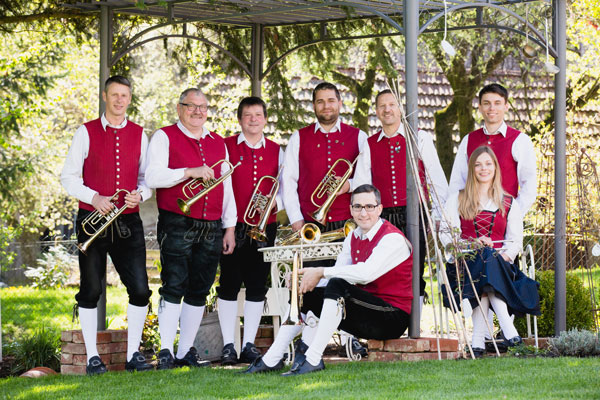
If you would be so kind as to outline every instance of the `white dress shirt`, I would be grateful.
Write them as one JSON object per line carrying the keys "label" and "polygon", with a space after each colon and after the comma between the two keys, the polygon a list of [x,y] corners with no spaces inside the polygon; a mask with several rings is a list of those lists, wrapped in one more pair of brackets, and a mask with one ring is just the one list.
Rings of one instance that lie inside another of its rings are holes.
{"label": "white dress shirt", "polygon": [[411,255],[411,246],[407,239],[399,233],[390,233],[381,238],[366,261],[353,264],[351,249],[351,245],[352,235],[358,238],[371,241],[383,224],[381,217],[372,228],[364,235],[360,227],[356,228],[352,233],[346,237],[343,243],[343,248],[336,261],[335,266],[324,269],[324,276],[326,279],[337,278],[341,278],[352,284],[358,284],[365,285],[379,278],[406,260]]}
{"label": "white dress shirt", "polygon": [[[502,249],[497,250],[500,254],[505,253],[513,263],[515,258],[522,249],[523,235],[523,222],[520,208],[518,202],[513,201],[512,205],[507,217],[507,226]],[[461,231],[460,215],[458,209],[458,192],[450,194],[445,206],[446,218],[440,228],[440,240],[445,247],[452,242],[453,237],[453,232],[460,237]],[[483,210],[493,212],[498,210],[498,206],[490,199],[483,207]]]}
{"label": "white dress shirt", "polygon": [[[304,219],[300,206],[299,197],[297,192],[299,175],[299,150],[300,144],[299,131],[297,130],[292,135],[288,143],[285,153],[284,167],[282,172],[283,182],[283,202],[291,224]],[[363,184],[370,182],[370,172],[367,165],[359,158],[354,167],[354,175],[353,179],[349,179],[351,190]],[[359,153],[369,153],[366,133],[361,130],[358,136],[358,147]],[[315,132],[329,133],[340,132],[341,128],[339,119],[330,131],[326,132],[317,121],[315,125]],[[347,160],[352,163],[355,160]]]}
{"label": "white dress shirt", "polygon": [[[418,154],[423,162],[425,170],[427,183],[432,201],[432,210],[433,218],[437,220],[441,220],[442,211],[447,197],[448,189],[448,185],[445,174],[442,167],[431,135],[421,130],[417,131],[417,148]],[[364,152],[359,156],[366,159],[361,161],[368,166],[369,183],[371,183],[371,157],[370,152]],[[405,126],[401,123],[395,133],[391,137],[402,135],[406,140]],[[375,135],[379,135],[377,141],[378,142],[388,136],[381,130]]]}
{"label": "white dress shirt", "polygon": [[[146,173],[146,178],[148,185],[152,188],[167,188],[172,187],[186,180],[185,175],[185,168],[172,169],[168,167],[169,163],[169,147],[170,143],[167,135],[161,128],[153,134],[148,147],[148,167]],[[237,211],[230,176],[223,183],[224,187],[224,191],[222,213],[222,220],[223,228],[235,227],[237,220]],[[187,136],[195,139],[194,135],[178,120],[177,127]],[[225,163],[221,163],[221,175],[225,174],[231,167]],[[204,126],[201,138],[205,138],[208,135],[212,137],[209,130]],[[226,159],[230,159],[225,144]]]}
{"label": "white dress shirt", "polygon": [[[258,149],[262,147],[266,147],[266,143],[265,139],[264,134],[261,134],[261,139],[254,145],[250,144],[246,138],[243,132],[238,135],[237,144],[245,143],[249,148],[254,149]],[[283,199],[282,195],[283,187],[282,175],[280,174],[278,179],[279,183],[279,189],[276,196],[277,211],[283,210]],[[284,161],[284,153],[280,146],[278,160],[278,171],[280,170],[282,165]]]}
{"label": "white dress shirt", "polygon": [[[76,131],[74,136],[61,173],[60,179],[63,186],[66,190],[68,194],[87,204],[92,204],[92,199],[98,192],[84,185],[82,176],[84,163],[89,153],[89,135],[85,125],[81,125]],[[139,169],[137,183],[137,191],[141,194],[142,202],[151,197],[152,193],[145,180],[145,172],[147,167],[146,156],[148,145],[148,139],[146,134],[142,133],[141,138],[140,157],[138,165]],[[107,126],[117,129],[121,129],[125,127],[127,123],[127,118],[120,125],[113,125],[109,123],[104,114],[101,115],[101,123],[105,133]]]}
{"label": "white dress shirt", "polygon": [[[517,164],[517,175],[519,187],[516,199],[524,216],[535,201],[537,193],[536,168],[536,154],[531,140],[528,135],[521,133],[513,143],[511,150],[513,158]],[[449,186],[449,193],[454,193],[464,188],[466,181],[468,170],[468,166],[467,147],[469,135],[466,135],[460,143],[452,169]],[[483,130],[486,135],[502,134],[504,137],[507,133],[507,126],[504,121],[496,132],[490,133],[484,123]]]}

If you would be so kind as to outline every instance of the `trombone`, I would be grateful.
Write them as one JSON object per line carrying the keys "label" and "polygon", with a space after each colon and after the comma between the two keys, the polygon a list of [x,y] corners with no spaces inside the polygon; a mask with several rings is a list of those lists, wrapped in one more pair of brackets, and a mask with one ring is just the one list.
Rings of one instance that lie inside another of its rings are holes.
{"label": "trombone", "polygon": [[[358,159],[358,157],[351,163],[343,158],[336,160],[327,173],[313,192],[311,196],[311,201],[313,205],[317,207],[317,210],[311,214],[311,217],[320,224],[325,225],[327,214],[330,208],[335,200],[338,193],[349,178]],[[342,177],[338,179],[335,172],[335,169],[338,163],[345,163],[347,168]],[[320,205],[317,203],[325,197],[325,201]]]}
{"label": "trombone", "polygon": [[[267,241],[266,230],[267,223],[273,208],[276,203],[276,196],[279,189],[279,176],[281,172],[281,167],[277,177],[266,175],[261,178],[256,185],[250,201],[244,213],[244,222],[248,225],[254,227],[247,233],[250,238],[258,241],[265,242]],[[263,181],[267,181],[272,183],[270,190],[267,194],[263,194],[260,190],[260,186]],[[258,215],[258,222],[254,223],[252,222]]]}
{"label": "trombone", "polygon": [[[185,200],[181,198],[177,199],[177,203],[180,209],[185,215],[189,215],[191,211],[191,206],[197,201],[203,197],[222,182],[233,173],[234,169],[242,163],[238,162],[234,167],[227,159],[221,159],[214,164],[209,168],[214,169],[218,164],[227,163],[230,168],[227,172],[217,179],[210,179],[206,180],[202,178],[198,178],[192,179],[182,188],[182,192],[185,197]],[[194,194],[194,191],[200,187],[201,188],[198,192]]]}
{"label": "trombone", "polygon": [[[116,220],[118,216],[122,214],[128,207],[125,203],[120,209],[112,208],[107,214],[103,215],[100,211],[96,210],[87,216],[82,222],[81,227],[84,233],[90,237],[83,243],[78,244],[77,246],[84,255],[87,255],[86,251],[93,242]],[[111,197],[111,201],[116,199],[122,191],[126,195],[131,193],[127,190],[119,189]]]}

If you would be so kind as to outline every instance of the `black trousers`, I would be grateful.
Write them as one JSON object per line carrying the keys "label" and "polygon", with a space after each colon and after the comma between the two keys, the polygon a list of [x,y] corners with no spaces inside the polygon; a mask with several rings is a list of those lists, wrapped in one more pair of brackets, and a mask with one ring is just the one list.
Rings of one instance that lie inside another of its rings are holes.
{"label": "black trousers", "polygon": [[263,254],[257,250],[263,247],[273,247],[277,228],[277,223],[268,224],[266,228],[267,242],[258,242],[247,235],[247,232],[252,228],[244,223],[238,222],[235,229],[236,242],[236,246],[233,253],[229,255],[222,255],[220,262],[220,271],[219,286],[217,290],[219,298],[224,300],[235,301],[243,282],[246,289],[246,301],[260,302],[264,300],[268,288],[266,284],[270,269],[270,263],[264,261]]}
{"label": "black trousers", "polygon": [[162,286],[159,290],[161,297],[168,302],[179,304],[182,299],[188,304],[194,306],[204,306],[211,287],[214,283],[218,264],[223,244],[223,234],[221,221],[212,221],[200,220],[159,209],[159,215],[157,229],[157,236],[160,246],[161,274]]}
{"label": "black trousers", "polygon": [[316,288],[303,296],[302,313],[311,311],[320,318],[324,299],[330,299],[344,303],[345,315],[338,328],[360,338],[384,340],[399,338],[408,328],[410,321],[410,314],[390,304],[378,297],[340,278],[331,278],[326,287]]}
{"label": "black trousers", "polygon": [[[94,241],[86,251],[86,255],[79,251],[80,289],[75,298],[80,308],[95,308],[102,292],[102,280],[105,276],[108,253],[122,282],[126,287],[130,304],[141,307],[148,305],[151,294],[148,284],[148,279],[146,269],[146,256],[145,241],[142,222],[138,213],[120,215],[107,229],[101,236]],[[85,242],[89,237],[83,230],[81,226],[82,221],[91,213],[87,210],[79,209],[76,224],[77,239],[79,243]]]}
{"label": "black trousers", "polygon": [[[400,206],[398,207],[392,207],[384,208],[380,218],[386,219],[396,227],[406,234],[406,206]],[[425,293],[426,282],[423,277],[424,273],[426,249],[425,235],[425,231],[421,222],[421,215],[419,215],[419,267],[420,289],[420,294],[422,297]]]}

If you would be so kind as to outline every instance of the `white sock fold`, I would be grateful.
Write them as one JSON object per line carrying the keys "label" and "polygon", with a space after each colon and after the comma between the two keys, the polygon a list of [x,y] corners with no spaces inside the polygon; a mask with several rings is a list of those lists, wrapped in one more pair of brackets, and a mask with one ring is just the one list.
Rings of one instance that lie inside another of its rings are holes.
{"label": "white sock fold", "polygon": [[472,347],[481,349],[485,348],[485,336],[489,335],[487,327],[485,322],[484,315],[487,314],[489,307],[489,300],[487,296],[485,296],[480,298],[481,306],[477,307],[473,312],[472,316],[473,326],[472,343]]}
{"label": "white sock fold", "polygon": [[192,346],[202,320],[205,306],[193,306],[183,302],[182,305],[180,317],[180,336],[177,354],[176,357],[180,359],[183,358]]}
{"label": "white sock fold", "polygon": [[319,319],[312,311],[308,311],[305,317],[303,317],[306,324],[302,332],[302,340],[306,345],[310,346],[316,334],[318,325]]}
{"label": "white sock fold", "polygon": [[219,321],[223,338],[223,344],[225,345],[234,342],[235,330],[235,324],[237,315],[237,311],[238,307],[236,301],[225,300],[218,298],[217,303],[218,309]]}
{"label": "white sock fold", "polygon": [[135,352],[139,351],[139,348],[142,336],[143,330],[148,308],[148,306],[139,307],[128,303],[127,313],[128,327],[127,361],[131,360]]}
{"label": "white sock fold", "polygon": [[274,341],[262,359],[265,364],[269,367],[274,367],[282,359],[284,354],[288,349],[289,345],[302,329],[302,325],[282,325]]}
{"label": "white sock fold", "polygon": [[[491,308],[489,308],[487,317],[490,324],[492,328],[492,333],[493,331],[494,325],[493,320],[494,322],[494,310]],[[489,332],[486,329],[485,339],[487,340],[491,340],[491,336]]]}
{"label": "white sock fold", "polygon": [[337,301],[328,298],[324,299],[321,315],[315,336],[306,353],[306,359],[312,366],[317,366],[321,360],[323,352],[340,323],[343,315],[343,311]]}
{"label": "white sock fold", "polygon": [[515,327],[512,319],[508,312],[507,306],[505,302],[499,298],[493,293],[489,293],[490,301],[493,308],[495,312],[501,328],[506,339],[510,339],[519,335]]}
{"label": "white sock fold", "polygon": [[262,315],[264,305],[264,301],[256,302],[246,300],[244,304],[244,332],[242,344],[242,349],[248,343],[254,343]]}
{"label": "white sock fold", "polygon": [[159,303],[158,315],[160,338],[161,336],[161,349],[169,349],[172,354],[174,353],[173,346],[177,331],[181,308],[180,304],[172,303],[162,300]]}
{"label": "white sock fold", "polygon": [[86,349],[87,359],[88,363],[91,358],[99,355],[97,349],[96,342],[97,344],[97,308],[92,309],[79,307],[79,318],[84,342]]}

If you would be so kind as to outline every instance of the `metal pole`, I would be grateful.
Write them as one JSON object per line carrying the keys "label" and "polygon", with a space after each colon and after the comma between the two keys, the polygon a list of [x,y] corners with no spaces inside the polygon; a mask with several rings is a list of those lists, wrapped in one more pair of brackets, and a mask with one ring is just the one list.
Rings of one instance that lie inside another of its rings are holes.
{"label": "metal pole", "polygon": [[[418,117],[417,113],[418,105],[418,73],[417,69],[418,61],[418,54],[417,45],[419,26],[419,0],[404,0],[405,51],[405,75],[406,97],[406,111],[409,123],[415,133],[418,129]],[[419,245],[419,212],[417,188],[413,184],[414,180],[407,153],[407,229],[408,237],[413,247],[412,289],[413,295],[409,333],[410,338],[420,338],[420,297],[419,256],[420,252]]]}
{"label": "metal pole", "polygon": [[555,101],[554,105],[555,127],[555,335],[559,336],[560,332],[566,330],[566,190],[566,176],[567,172],[566,165],[566,44],[566,0],[554,0],[554,39],[557,52],[556,64],[560,70],[555,76]]}
{"label": "metal pole", "polygon": [[261,77],[263,69],[264,41],[263,31],[264,29],[263,25],[259,24],[253,24],[252,29],[251,59],[251,92],[252,96],[261,97]]}
{"label": "metal pole", "polygon": [[[105,111],[105,104],[102,98],[102,94],[104,83],[109,76],[110,70],[109,62],[112,46],[112,37],[111,33],[112,25],[112,12],[108,6],[102,5],[101,8],[99,27],[100,48],[99,75],[99,116]],[[97,304],[97,331],[106,330],[106,272],[101,282],[102,288],[102,293]]]}

